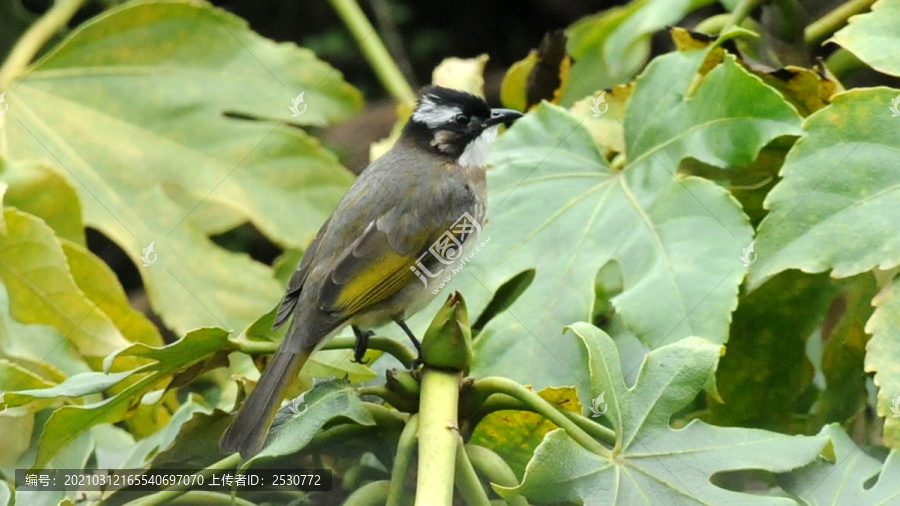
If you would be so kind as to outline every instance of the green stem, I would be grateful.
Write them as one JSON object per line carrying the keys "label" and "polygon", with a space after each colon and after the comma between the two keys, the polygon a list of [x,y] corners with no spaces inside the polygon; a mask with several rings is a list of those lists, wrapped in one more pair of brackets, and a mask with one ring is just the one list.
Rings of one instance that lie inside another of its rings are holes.
{"label": "green stem", "polygon": [[195,505],[199,504],[210,505],[247,506],[255,506],[255,503],[237,497],[233,497],[229,494],[219,493],[200,490],[193,490],[185,493],[176,499],[166,504],[177,505],[181,504],[188,505]]}
{"label": "green stem", "polygon": [[[518,486],[518,480],[515,474],[506,462],[498,455],[490,449],[481,446],[470,444],[466,444],[465,449],[468,458],[477,473],[486,478],[491,482],[503,487],[511,488]],[[519,495],[511,498],[507,498],[506,501],[510,506],[528,506],[527,500],[523,497]]]}
{"label": "green stem", "polygon": [[373,386],[367,386],[359,387],[358,391],[360,395],[373,395],[381,398],[394,407],[398,409],[409,413],[417,410],[418,404],[417,400],[404,397],[390,390],[382,385],[377,385]]}
{"label": "green stem", "polygon": [[326,449],[335,444],[345,443],[352,440],[366,438],[375,434],[386,434],[394,432],[400,432],[406,425],[406,415],[376,404],[366,402],[362,404],[372,416],[377,425],[372,426],[366,426],[353,423],[340,424],[323,430],[316,434],[310,442],[304,449],[304,453],[313,453],[319,449]]}
{"label": "green stem", "polygon": [[491,377],[476,381],[474,388],[481,395],[493,393],[502,393],[515,398],[525,404],[532,410],[548,419],[567,432],[570,437],[587,449],[607,459],[612,457],[610,450],[597,441],[551,404],[542,398],[536,393],[509,379],[500,377]]}
{"label": "green stem", "polygon": [[[583,416],[575,412],[556,407],[556,409],[583,430],[595,438],[613,447],[616,442],[616,435],[614,431]],[[494,394],[482,404],[475,418],[476,422],[488,414],[495,411],[506,410],[511,410],[537,412],[530,406],[512,397],[502,394]]]}
{"label": "green stem", "polygon": [[389,482],[385,480],[379,480],[367,484],[353,492],[341,506],[379,506],[384,505],[388,497]]}
{"label": "green stem", "polygon": [[423,371],[419,417],[418,440],[426,443],[419,446],[417,481],[416,506],[443,506],[452,504],[457,443],[459,437],[458,420],[459,387],[462,373],[437,369],[426,366]]}
{"label": "green stem", "polygon": [[[385,352],[393,356],[406,367],[410,367],[416,357],[413,351],[398,341],[386,337],[374,336],[369,339],[368,348]],[[234,350],[251,355],[274,354],[281,342],[257,341],[239,338],[231,341]],[[355,338],[349,337],[334,337],[322,347],[323,350],[346,349],[353,349],[355,345]]]}
{"label": "green stem", "polygon": [[732,13],[730,20],[722,30],[723,31],[727,28],[738,25],[755,9],[765,0],[741,0]]}
{"label": "green stem", "polygon": [[[182,486],[180,487],[175,487],[148,495],[130,503],[133,506],[147,506],[168,504],[168,503],[190,491],[189,487]],[[241,457],[239,453],[234,453],[200,471],[196,475],[208,478],[217,471],[236,468],[242,461]]]}
{"label": "green stem", "polygon": [[0,89],[6,89],[12,77],[26,67],[45,44],[57,31],[64,27],[81,6],[84,0],[56,0],[52,7],[39,19],[27,29],[14,46],[0,69]]}
{"label": "green stem", "polygon": [[804,31],[804,38],[807,44],[814,45],[819,44],[843,26],[844,26],[849,18],[854,15],[869,9],[876,0],[850,0],[826,14],[806,27]]}
{"label": "green stem", "polygon": [[474,468],[472,463],[469,459],[463,441],[461,437],[457,437],[456,470],[455,474],[456,484],[462,498],[468,506],[491,506],[491,503]]}
{"label": "green stem", "polygon": [[386,506],[401,506],[408,502],[405,496],[405,485],[411,462],[413,453],[416,447],[417,443],[416,435],[418,430],[418,415],[412,415],[409,420],[400,436],[391,476],[390,485],[388,492],[388,497]]}
{"label": "green stem", "polygon": [[355,0],[330,0],[330,2],[356,40],[373,69],[384,87],[397,101],[408,104],[414,104],[416,99],[415,94],[373,27]]}
{"label": "green stem", "polygon": [[707,18],[699,23],[694,27],[693,31],[709,34],[718,34],[722,32],[725,27],[729,26],[733,18],[733,15],[729,13],[724,13]]}
{"label": "green stem", "polygon": [[[868,66],[849,51],[843,48],[839,48],[826,58],[825,67],[841,82],[850,77],[853,73],[865,68]],[[840,83],[837,83],[839,87],[836,92],[842,91]]]}

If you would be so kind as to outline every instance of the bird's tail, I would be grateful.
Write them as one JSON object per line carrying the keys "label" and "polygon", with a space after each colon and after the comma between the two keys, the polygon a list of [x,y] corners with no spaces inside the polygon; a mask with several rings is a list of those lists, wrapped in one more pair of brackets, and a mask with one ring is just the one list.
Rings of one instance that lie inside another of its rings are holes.
{"label": "bird's tail", "polygon": [[257,453],[262,447],[287,387],[300,370],[314,349],[297,345],[303,342],[302,336],[298,335],[302,331],[295,326],[291,330],[262,374],[254,390],[250,394],[232,423],[223,435],[219,443],[220,449],[225,455],[239,451],[245,459]]}

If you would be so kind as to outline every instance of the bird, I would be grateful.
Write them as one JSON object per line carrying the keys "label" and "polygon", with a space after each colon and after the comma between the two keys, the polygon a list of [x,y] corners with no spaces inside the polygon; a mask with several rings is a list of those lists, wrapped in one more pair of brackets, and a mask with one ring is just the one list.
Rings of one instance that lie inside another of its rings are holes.
{"label": "bird", "polygon": [[287,388],[313,352],[349,324],[356,337],[354,361],[362,361],[373,328],[394,322],[401,328],[421,355],[420,343],[405,322],[433,299],[441,276],[436,275],[466,256],[474,241],[472,231],[484,221],[486,202],[485,162],[491,145],[498,135],[500,125],[509,125],[524,114],[511,109],[491,108],[484,99],[464,91],[429,84],[418,93],[416,106],[392,149],[372,162],[357,178],[311,242],[288,283],[274,320],[274,329],[291,320],[285,337],[255,386],[220,439],[220,451],[229,455],[238,452],[246,459],[260,452]]}

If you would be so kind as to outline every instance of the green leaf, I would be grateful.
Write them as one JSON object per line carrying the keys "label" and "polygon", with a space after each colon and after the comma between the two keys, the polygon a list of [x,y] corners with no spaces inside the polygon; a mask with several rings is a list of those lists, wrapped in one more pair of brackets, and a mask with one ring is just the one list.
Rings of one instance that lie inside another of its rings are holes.
{"label": "green leaf", "polygon": [[36,389],[48,388],[54,385],[30,371],[8,360],[0,359],[0,391],[11,397],[0,401],[0,405],[7,403],[11,403],[13,398],[10,393],[17,390]]}
{"label": "green leaf", "polygon": [[871,12],[851,17],[847,26],[835,33],[831,41],[836,42],[851,52],[858,58],[878,71],[895,76],[900,76],[900,29],[900,0],[881,0],[872,5]]}
{"label": "green leaf", "polygon": [[144,366],[134,372],[151,371],[114,396],[95,403],[84,405],[68,405],[54,411],[46,423],[42,432],[35,467],[39,468],[78,435],[96,425],[104,423],[117,423],[127,417],[130,410],[137,405],[145,394],[166,385],[174,374],[210,357],[214,352],[229,350],[228,333],[222,329],[204,328],[193,331],[180,340],[163,347],[151,347],[142,343],[134,344],[111,355],[104,360],[104,368],[107,373],[118,357],[143,357],[158,361]]}
{"label": "green leaf", "polygon": [[[9,157],[54,160],[54,166],[77,190],[84,208],[84,221],[113,239],[139,267],[153,308],[178,334],[208,324],[240,329],[277,302],[281,291],[268,267],[218,247],[206,237],[209,211],[239,214],[279,244],[304,248],[353,178],[317,140],[284,122],[321,126],[350,116],[360,107],[361,97],[334,69],[316,59],[310,51],[288,44],[276,44],[252,32],[241,18],[195,2],[165,2],[134,2],[108,11],[80,26],[61,44],[10,85],[6,97],[10,107],[0,136],[6,139]],[[298,94],[304,93],[305,113],[293,118],[289,107]],[[140,257],[152,242],[158,261],[146,267]],[[201,218],[198,224],[190,219],[196,208]]]}
{"label": "green leaf", "polygon": [[[820,434],[831,438],[835,450],[836,464],[821,460],[778,477],[778,483],[787,491],[802,499],[802,504],[810,506],[843,505],[866,505],[871,506],[896,504],[900,499],[900,454],[897,450],[890,454],[884,464],[856,445],[838,423],[822,427]],[[877,477],[877,481],[873,484],[869,481]]]}
{"label": "green leaf", "polygon": [[871,303],[877,291],[877,287],[873,276],[867,273],[847,280],[839,285],[843,291],[832,304],[829,317],[822,329],[822,338],[824,345],[821,362],[826,386],[819,396],[812,410],[814,423],[813,427],[819,427],[831,422],[845,423],[866,408],[868,395],[866,389],[867,375],[864,370],[866,347],[869,337],[865,330],[866,321],[871,317],[873,310]]}
{"label": "green leaf", "polygon": [[202,469],[222,459],[218,445],[219,439],[228,426],[232,418],[225,411],[215,410],[210,413],[194,412],[189,420],[178,429],[178,433],[174,440],[159,449],[155,455],[150,455],[150,467],[154,469],[167,468],[193,468]]}
{"label": "green leaf", "polygon": [[803,431],[792,427],[794,414],[798,412],[798,400],[812,383],[814,369],[806,354],[807,340],[821,324],[832,301],[838,291],[825,276],[809,276],[796,271],[789,271],[774,278],[742,299],[734,315],[727,352],[720,362],[717,375],[719,389],[723,403],[709,402],[709,422],[718,425],[753,427],[789,432]]}
{"label": "green leaf", "polygon": [[47,388],[18,388],[14,391],[8,392],[6,401],[11,406],[22,405],[36,399],[53,399],[59,397],[77,398],[92,394],[102,393],[138,371],[138,369],[114,373],[88,372],[73,375],[61,383]]}
{"label": "green leaf", "polygon": [[356,391],[347,380],[333,379],[321,382],[304,394],[302,399],[307,409],[299,415],[295,415],[288,409],[290,405],[283,408],[276,417],[275,423],[262,450],[255,456],[243,464],[243,468],[249,468],[265,460],[298,452],[306,446],[326,423],[334,419],[345,418],[357,424],[371,426],[376,422],[365,408]]}
{"label": "green leaf", "polygon": [[84,405],[66,405],[54,411],[48,419],[41,434],[36,458],[33,467],[37,469],[42,468],[75,439],[95,425],[107,423],[116,423],[124,419],[132,405],[138,402],[141,396],[151,390],[153,384],[157,379],[158,374],[151,374],[145,376],[115,396],[96,403]]}
{"label": "green leaf", "polygon": [[[468,443],[483,446],[492,450],[502,457],[520,479],[523,475],[527,464],[538,446],[546,434],[556,428],[555,424],[538,414],[526,411],[517,411],[503,410],[489,414],[478,423]],[[544,399],[562,409],[581,414],[582,409],[575,387],[547,387],[536,393]]]}
{"label": "green leaf", "polygon": [[891,448],[900,448],[900,374],[900,278],[897,278],[872,301],[876,308],[865,328],[866,332],[873,335],[866,346],[865,371],[875,373],[874,380],[878,390],[877,414],[885,418],[883,439],[885,445]]}
{"label": "green leaf", "polygon": [[[537,270],[533,283],[503,317],[493,319],[478,339],[474,375],[501,375],[542,386],[584,381],[576,345],[559,337],[564,324],[591,318],[595,292],[594,282],[601,267],[612,261],[621,271],[625,290],[611,300],[628,329],[650,348],[694,334],[724,343],[744,269],[739,254],[751,241],[752,231],[736,200],[724,189],[700,177],[673,175],[682,159],[687,157],[733,169],[751,163],[760,149],[776,137],[799,133],[799,116],[777,93],[743,69],[729,56],[692,86],[706,51],[670,53],[654,60],[637,82],[625,115],[626,151],[630,158],[621,172],[609,166],[579,119],[557,107],[545,104],[518,122],[496,142],[491,158],[496,167],[488,172],[491,214],[483,233],[492,240],[467,266],[461,289],[476,310],[497,287],[517,273],[530,268]],[[693,96],[685,97],[690,87],[696,86]],[[548,349],[556,359],[546,360]]]}
{"label": "green leaf", "polygon": [[572,325],[572,329],[581,340],[589,356],[592,396],[604,395],[606,414],[618,437],[610,460],[582,448],[560,429],[550,433],[537,449],[521,484],[513,488],[494,487],[503,495],[522,494],[531,500],[553,502],[578,499],[587,504],[795,504],[790,499],[760,496],[723,489],[713,484],[712,476],[718,473],[748,469],[784,472],[812,462],[828,445],[828,436],[789,436],[753,429],[714,427],[696,419],[681,429],[673,430],[669,424],[671,417],[691,401],[700,390],[710,386],[723,347],[699,338],[691,337],[650,352],[645,358],[634,387],[626,388],[615,344],[604,332],[586,323]]}
{"label": "green leaf", "polygon": [[127,346],[128,342],[107,315],[79,289],[68,268],[66,257],[60,244],[53,234],[53,230],[38,218],[9,207],[3,213],[7,228],[6,235],[0,234],[0,275],[9,292],[11,315],[21,323],[38,323],[52,326],[64,335],[86,357],[97,360],[118,349]]}
{"label": "green leaf", "polygon": [[127,340],[134,342],[139,342],[155,346],[163,345],[163,339],[155,325],[143,314],[131,307],[129,300],[115,273],[106,263],[83,246],[64,239],[61,241],[71,273],[77,285],[89,300],[113,322]]}
{"label": "green leaf", "polygon": [[75,190],[64,177],[45,165],[32,162],[11,162],[0,157],[0,180],[8,184],[9,188],[3,198],[4,206],[13,207],[43,219],[54,231],[58,237],[67,239],[81,245],[85,244],[84,226],[82,222],[82,214],[81,205]]}
{"label": "green leaf", "polygon": [[212,410],[197,402],[197,399],[191,398],[177,409],[169,422],[160,430],[151,435],[140,440],[133,448],[127,458],[120,467],[125,468],[142,468],[159,452],[170,447],[179,435],[183,426],[194,418],[198,414],[210,414]]}
{"label": "green leaf", "polygon": [[22,324],[11,318],[9,310],[9,297],[5,286],[0,282],[0,357],[6,358],[23,366],[53,383],[61,382],[69,375],[90,370],[71,342],[67,341],[64,335],[52,327],[38,324]]}
{"label": "green leaf", "polygon": [[702,6],[712,3],[712,0],[636,0],[623,7],[616,7],[578,21],[567,30],[569,40],[567,45],[568,53],[576,61],[571,69],[571,77],[561,99],[561,105],[570,105],[575,101],[602,89],[627,82],[640,70],[650,53],[650,39],[653,34],[667,26],[675,24],[690,12]]}
{"label": "green leaf", "polygon": [[231,350],[233,345],[228,339],[228,332],[218,328],[202,328],[189,333],[177,341],[168,345],[157,347],[150,346],[143,343],[138,343],[119,350],[104,359],[103,369],[109,372],[119,357],[143,357],[157,361],[154,369],[171,371],[188,364],[196,362],[216,352]]}
{"label": "green leaf", "polygon": [[900,235],[890,232],[900,217],[900,172],[892,169],[900,143],[900,129],[890,126],[893,119],[888,106],[900,90],[885,88],[852,90],[835,96],[831,105],[809,116],[804,123],[805,136],[790,151],[781,170],[782,179],[766,197],[765,205],[770,211],[759,227],[755,247],[758,259],[751,267],[747,282],[751,289],[783,270],[793,268],[812,273],[830,271],[833,278],[847,277],[876,268],[888,269],[900,264]]}

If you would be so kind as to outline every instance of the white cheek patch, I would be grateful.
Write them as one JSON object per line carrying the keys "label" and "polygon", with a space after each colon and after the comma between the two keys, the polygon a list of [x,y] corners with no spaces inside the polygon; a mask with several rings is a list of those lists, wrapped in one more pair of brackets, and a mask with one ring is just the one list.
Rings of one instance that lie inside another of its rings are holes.
{"label": "white cheek patch", "polygon": [[458,160],[459,164],[466,167],[484,167],[486,162],[490,147],[498,134],[499,125],[495,125],[486,129],[475,139],[467,145],[463,153]]}
{"label": "white cheek patch", "polygon": [[438,105],[430,95],[425,95],[421,100],[419,105],[412,116],[413,120],[426,124],[428,127],[433,129],[450,121],[462,112],[460,108],[453,106],[448,106]]}

